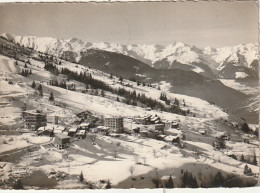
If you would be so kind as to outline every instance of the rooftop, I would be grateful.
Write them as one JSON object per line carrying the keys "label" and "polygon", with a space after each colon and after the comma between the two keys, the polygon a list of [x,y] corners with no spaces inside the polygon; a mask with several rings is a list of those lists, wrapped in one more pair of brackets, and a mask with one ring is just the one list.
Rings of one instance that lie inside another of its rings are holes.
{"label": "rooftop", "polygon": [[90,123],[81,123],[79,126],[85,127],[90,125]]}
{"label": "rooftop", "polygon": [[28,110],[23,112],[26,113],[34,115],[47,115],[41,111],[37,110]]}
{"label": "rooftop", "polygon": [[77,133],[77,135],[85,135],[86,131],[85,133],[85,130],[79,130]]}
{"label": "rooftop", "polygon": [[77,130],[77,128],[75,127],[71,128],[70,127],[69,132],[76,132]]}
{"label": "rooftop", "polygon": [[66,134],[56,134],[55,137],[62,139],[67,139],[71,137],[64,135]]}

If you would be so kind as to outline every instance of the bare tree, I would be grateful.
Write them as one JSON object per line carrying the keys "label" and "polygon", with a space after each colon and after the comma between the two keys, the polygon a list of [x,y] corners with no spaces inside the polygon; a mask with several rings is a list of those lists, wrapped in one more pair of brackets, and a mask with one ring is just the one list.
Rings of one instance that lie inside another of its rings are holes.
{"label": "bare tree", "polygon": [[131,173],[131,177],[133,177],[133,173],[135,168],[133,167],[135,166],[131,166],[129,169],[130,173]]}
{"label": "bare tree", "polygon": [[136,165],[139,161],[138,157],[136,155],[134,158],[135,160]]}
{"label": "bare tree", "polygon": [[93,144],[95,143],[96,139],[96,135],[91,135],[90,138]]}
{"label": "bare tree", "polygon": [[155,149],[153,149],[153,155],[156,159],[157,156],[157,153]]}
{"label": "bare tree", "polygon": [[118,151],[116,150],[114,150],[114,155],[115,161],[118,156]]}
{"label": "bare tree", "polygon": [[143,161],[143,165],[146,165],[146,157],[142,157]]}

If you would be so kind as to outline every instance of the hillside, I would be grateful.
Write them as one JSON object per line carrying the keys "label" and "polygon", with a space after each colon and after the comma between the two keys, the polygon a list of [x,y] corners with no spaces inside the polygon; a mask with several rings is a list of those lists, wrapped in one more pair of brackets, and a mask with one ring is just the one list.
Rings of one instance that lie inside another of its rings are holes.
{"label": "hillside", "polygon": [[[107,73],[111,73],[115,75],[121,76],[126,79],[133,78],[137,80],[146,82],[154,84],[163,81],[169,82],[172,86],[171,91],[175,93],[183,94],[196,97],[201,98],[205,100],[213,102],[218,105],[224,108],[235,108],[237,103],[239,103],[244,100],[245,100],[246,96],[244,94],[224,85],[219,81],[210,79],[200,75],[194,72],[178,69],[162,70],[152,68],[145,64],[141,62],[130,57],[112,52],[105,51],[94,49],[96,50],[90,49],[84,53],[79,63],[82,65],[103,71]],[[218,95],[221,91],[224,95]]]}
{"label": "hillside", "polygon": [[[163,81],[171,84],[171,92],[197,97],[216,104],[223,108],[231,111],[235,113],[239,111],[236,110],[244,107],[242,106],[237,106],[237,104],[246,104],[247,96],[241,92],[234,89],[226,86],[219,81],[211,79],[194,72],[188,70],[174,69],[156,69],[142,62],[131,57],[120,54],[114,52],[110,52],[98,49],[88,49],[84,52],[81,52],[82,57],[79,62],[82,65],[102,71],[113,75],[120,76],[125,79],[133,78],[138,81],[145,82],[148,84],[157,84]],[[250,112],[250,117],[254,117],[249,120],[255,120],[258,115],[257,111]],[[26,48],[28,51],[33,52],[32,50]],[[4,39],[2,40],[10,44],[10,43]],[[221,95],[218,93],[225,93]],[[242,117],[241,113],[238,114]]]}

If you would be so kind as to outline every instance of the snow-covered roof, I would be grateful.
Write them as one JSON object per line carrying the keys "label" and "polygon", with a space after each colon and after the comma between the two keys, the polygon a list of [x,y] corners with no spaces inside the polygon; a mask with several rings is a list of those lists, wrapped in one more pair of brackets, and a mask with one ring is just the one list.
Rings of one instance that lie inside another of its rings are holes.
{"label": "snow-covered roof", "polygon": [[68,135],[68,132],[62,132],[62,134],[67,135]]}
{"label": "snow-covered roof", "polygon": [[157,120],[156,119],[155,123],[159,123],[161,121]]}
{"label": "snow-covered roof", "polygon": [[64,134],[57,134],[54,136],[61,139],[65,139],[70,138],[70,137]]}
{"label": "snow-covered roof", "polygon": [[[162,175],[161,180],[168,180],[170,176],[163,176]],[[174,179],[177,178],[175,176],[171,176],[173,180]]]}
{"label": "snow-covered roof", "polygon": [[77,135],[85,135],[85,130],[79,130],[77,133]]}
{"label": "snow-covered roof", "polygon": [[148,133],[148,131],[143,129],[139,131],[141,132],[139,133]]}
{"label": "snow-covered roof", "polygon": [[179,136],[168,136],[164,138],[164,140],[170,142],[177,138]]}
{"label": "snow-covered roof", "polygon": [[147,115],[145,116],[143,117],[145,118],[149,118],[153,115]]}
{"label": "snow-covered roof", "polygon": [[39,127],[38,130],[39,131],[47,130],[51,131],[54,130],[54,132],[57,132],[55,133],[60,132],[61,132],[65,130],[65,127],[59,125],[51,124],[47,124],[47,125],[43,127]]}
{"label": "snow-covered roof", "polygon": [[85,127],[87,127],[91,124],[89,123],[81,123],[80,126]]}
{"label": "snow-covered roof", "polygon": [[115,137],[121,136],[120,135],[115,133],[111,133],[110,136]]}
{"label": "snow-covered roof", "polygon": [[36,115],[45,115],[42,111],[32,110],[28,110],[23,112],[26,113]]}
{"label": "snow-covered roof", "polygon": [[165,135],[158,135],[158,137],[165,138],[167,136]]}
{"label": "snow-covered roof", "polygon": [[77,130],[77,128],[75,127],[71,128],[70,127],[69,132],[76,132]]}
{"label": "snow-covered roof", "polygon": [[40,127],[36,130],[38,131],[42,131],[46,130],[45,127]]}
{"label": "snow-covered roof", "polygon": [[144,120],[146,118],[142,117],[138,117],[134,119],[138,120]]}
{"label": "snow-covered roof", "polygon": [[40,127],[36,130],[38,131],[42,131],[46,130],[51,131],[54,129],[50,127]]}

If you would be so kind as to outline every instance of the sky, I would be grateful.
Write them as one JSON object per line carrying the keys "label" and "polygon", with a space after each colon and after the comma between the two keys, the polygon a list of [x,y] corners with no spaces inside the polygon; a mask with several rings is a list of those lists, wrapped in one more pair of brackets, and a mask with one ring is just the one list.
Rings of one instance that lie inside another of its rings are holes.
{"label": "sky", "polygon": [[22,4],[0,4],[0,34],[5,33],[9,33],[17,35],[28,35],[66,39],[74,37],[90,42],[104,42],[128,44],[156,44],[165,45],[180,41],[203,48],[208,46],[213,47],[233,46],[244,43],[258,42],[258,3],[252,2],[160,2],[108,3],[68,3]]}

